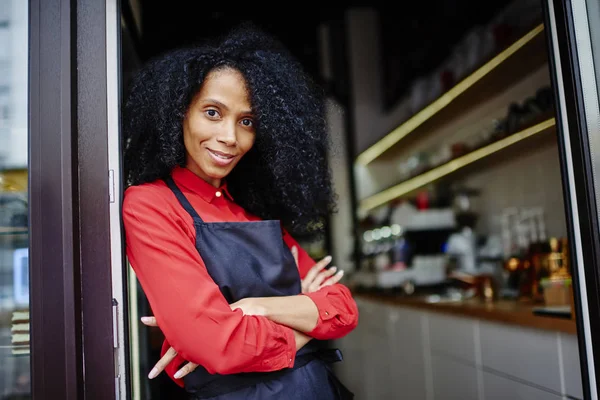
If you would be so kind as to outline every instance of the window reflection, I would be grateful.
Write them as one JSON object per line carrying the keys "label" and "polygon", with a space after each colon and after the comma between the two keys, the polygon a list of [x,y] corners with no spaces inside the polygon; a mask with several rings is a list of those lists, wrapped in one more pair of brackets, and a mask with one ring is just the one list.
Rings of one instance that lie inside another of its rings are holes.
{"label": "window reflection", "polygon": [[31,399],[30,367],[29,324],[28,195],[28,67],[28,1],[16,0],[0,0],[0,400]]}

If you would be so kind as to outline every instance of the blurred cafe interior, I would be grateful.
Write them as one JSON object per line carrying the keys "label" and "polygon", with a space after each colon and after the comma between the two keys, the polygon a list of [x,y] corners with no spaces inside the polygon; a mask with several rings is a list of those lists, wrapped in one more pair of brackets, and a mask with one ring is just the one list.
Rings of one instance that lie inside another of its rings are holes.
{"label": "blurred cafe interior", "polygon": [[[591,334],[600,328],[599,132],[600,122],[600,5],[591,0],[493,0],[482,2],[436,0],[402,6],[347,6],[327,9],[299,8],[290,13],[208,11],[193,2],[170,3],[135,0],[92,2],[0,0],[0,70],[0,122],[0,399],[67,398],[74,393],[101,399],[185,399],[185,393],[164,374],[150,381],[147,373],[160,357],[163,334],[138,322],[152,311],[124,255],[120,218],[121,180],[119,114],[121,96],[131,77],[145,61],[167,50],[225,30],[247,19],[278,35],[327,92],[332,149],[329,158],[338,199],[338,211],[324,222],[326,235],[298,238],[315,261],[331,254],[359,305],[359,327],[335,343],[345,358],[333,368],[358,400],[513,400],[598,399],[596,360],[600,351],[600,337]],[[73,368],[51,369],[52,357]],[[71,4],[73,12],[52,13],[60,5]],[[58,143],[60,151],[52,157],[46,150]],[[72,130],[58,129],[55,115]]]}

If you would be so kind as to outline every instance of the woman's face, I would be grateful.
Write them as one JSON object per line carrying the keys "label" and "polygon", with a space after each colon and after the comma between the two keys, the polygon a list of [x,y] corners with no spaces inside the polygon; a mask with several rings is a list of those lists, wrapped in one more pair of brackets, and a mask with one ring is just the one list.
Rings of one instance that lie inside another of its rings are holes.
{"label": "woman's face", "polygon": [[238,71],[231,68],[226,68],[210,72],[206,77],[201,88],[192,101],[183,123],[183,134],[186,151],[186,167],[200,177],[215,187],[219,187],[222,181],[232,170],[239,161],[252,147],[255,141],[255,124],[244,76]]}

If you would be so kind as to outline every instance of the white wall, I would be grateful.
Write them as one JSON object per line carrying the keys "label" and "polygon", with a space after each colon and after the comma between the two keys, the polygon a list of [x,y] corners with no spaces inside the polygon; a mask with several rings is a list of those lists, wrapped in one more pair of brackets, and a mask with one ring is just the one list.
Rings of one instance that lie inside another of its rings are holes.
{"label": "white wall", "polygon": [[[332,248],[333,264],[339,269],[350,272],[354,267],[354,262],[352,257],[353,249],[353,217],[351,185],[352,176],[349,168],[346,118],[347,114],[343,106],[333,98],[329,98],[327,104],[327,119],[331,143],[331,148],[329,156],[329,163],[332,173],[334,189],[338,197],[337,212],[332,215],[330,220],[332,235]],[[330,32],[327,24],[322,24],[319,28],[320,72],[322,78],[326,81],[333,79],[330,52]]]}
{"label": "white wall", "polygon": [[332,143],[332,151],[330,155],[330,165],[332,172],[334,184],[334,188],[338,196],[337,212],[331,217],[332,243],[332,254],[334,262],[337,267],[348,271],[354,269],[354,263],[352,258],[353,246],[353,232],[352,209],[350,183],[351,176],[348,166],[348,162],[346,136],[347,129],[344,122],[344,110],[335,100],[330,99],[328,105],[328,120]]}
{"label": "white wall", "polygon": [[346,16],[351,82],[352,102],[355,130],[356,134],[354,146],[357,152],[362,151],[381,137],[379,127],[380,123],[383,93],[379,79],[382,70],[380,60],[379,36],[377,28],[378,22],[377,13],[367,8],[360,8],[348,11]]}
{"label": "white wall", "polygon": [[557,145],[555,135],[550,135],[536,143],[535,148],[521,150],[514,158],[502,161],[493,167],[474,172],[462,181],[467,185],[481,189],[481,195],[478,201],[480,208],[481,217],[477,225],[477,231],[483,234],[500,232],[500,210],[509,207],[543,207],[545,211],[545,220],[548,237],[567,237],[567,231]]}

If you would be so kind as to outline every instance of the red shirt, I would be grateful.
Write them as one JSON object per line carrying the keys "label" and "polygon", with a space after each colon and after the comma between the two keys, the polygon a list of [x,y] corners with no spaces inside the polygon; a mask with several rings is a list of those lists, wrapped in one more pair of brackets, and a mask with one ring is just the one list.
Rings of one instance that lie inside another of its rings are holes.
{"label": "red shirt", "polygon": [[[268,372],[293,366],[297,350],[292,329],[260,316],[243,315],[241,310],[232,311],[216,284],[209,275],[201,256],[195,246],[195,231],[193,221],[164,182],[160,180],[152,183],[129,187],[124,193],[123,218],[126,237],[126,254],[146,295],[159,325],[166,338],[162,353],[172,346],[179,355],[165,370],[180,386],[184,382],[172,377],[185,360],[204,366],[211,373],[227,374],[245,372]],[[247,222],[259,220],[234,202],[225,185],[218,190],[187,169],[176,167],[172,177],[200,216],[206,222]],[[324,340],[341,338],[357,326],[358,310],[348,288],[339,283],[305,295],[313,300],[319,311],[318,323],[309,336]],[[302,278],[315,263],[290,235],[284,232],[284,241],[290,247],[296,245],[299,251],[299,271]]]}

